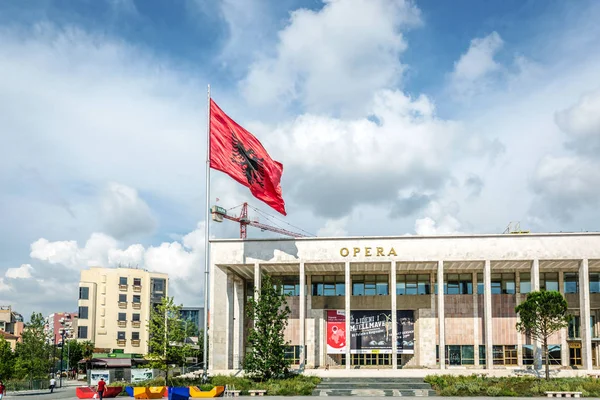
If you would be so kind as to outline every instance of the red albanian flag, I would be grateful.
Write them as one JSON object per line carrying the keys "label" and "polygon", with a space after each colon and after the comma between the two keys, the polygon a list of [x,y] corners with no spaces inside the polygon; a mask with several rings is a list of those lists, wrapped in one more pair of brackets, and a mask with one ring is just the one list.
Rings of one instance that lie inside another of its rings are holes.
{"label": "red albanian flag", "polygon": [[271,158],[260,142],[249,132],[238,124],[221,110],[211,98],[210,103],[210,167],[223,172],[227,174],[241,184],[249,188],[253,196],[262,201],[285,216],[285,203],[282,197],[280,182],[284,166]]}

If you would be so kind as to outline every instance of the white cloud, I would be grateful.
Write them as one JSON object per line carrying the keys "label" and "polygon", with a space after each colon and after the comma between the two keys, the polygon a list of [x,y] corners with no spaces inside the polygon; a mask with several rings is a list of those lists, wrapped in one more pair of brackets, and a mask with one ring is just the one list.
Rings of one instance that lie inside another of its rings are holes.
{"label": "white cloud", "polygon": [[12,286],[6,283],[4,278],[0,278],[0,293],[3,292],[8,292],[13,290]]}
{"label": "white cloud", "polygon": [[415,231],[417,235],[435,235],[454,234],[460,232],[461,225],[455,214],[456,214],[455,206],[448,207],[444,207],[436,201],[432,201],[425,212],[425,217],[417,219],[415,222]]}
{"label": "white cloud", "polygon": [[503,41],[497,32],[493,32],[487,36],[482,38],[476,38],[471,41],[469,48],[454,65],[454,69],[451,75],[451,82],[452,88],[458,96],[468,96],[483,91],[489,84],[490,76],[502,69],[502,66],[493,58],[503,45]]}
{"label": "white cloud", "polygon": [[347,226],[350,217],[346,216],[338,219],[330,219],[326,220],[325,225],[317,231],[317,236],[324,237],[340,237],[347,236],[348,232],[347,230]]}
{"label": "white cloud", "polygon": [[126,250],[116,249],[110,249],[108,253],[108,265],[117,266],[132,267],[136,267],[142,265],[145,249],[141,244],[136,244],[129,246]]}
{"label": "white cloud", "polygon": [[33,267],[29,264],[22,264],[20,267],[16,268],[8,268],[6,272],[5,271],[5,276],[6,278],[17,279],[28,279],[32,277],[31,272],[33,272]]}
{"label": "white cloud", "polygon": [[35,259],[46,261],[52,264],[59,264],[71,269],[79,270],[88,266],[105,266],[108,262],[108,255],[110,250],[116,248],[118,244],[117,240],[103,233],[93,233],[86,242],[83,248],[79,247],[76,241],[59,241],[51,242],[44,238],[41,238],[31,244],[31,251],[30,256]]}
{"label": "white cloud", "polygon": [[117,239],[121,239],[140,234],[151,234],[155,229],[157,224],[156,220],[146,202],[140,198],[136,190],[125,185],[114,183],[110,183],[103,197],[101,206],[102,210],[104,226],[106,232]]}
{"label": "white cloud", "polygon": [[555,120],[558,126],[574,140],[579,141],[584,141],[583,145],[588,146],[592,145],[594,150],[600,149],[596,146],[600,145],[600,90],[583,95],[577,103],[566,109],[555,114]]}
{"label": "white cloud", "polygon": [[363,110],[375,90],[392,87],[400,83],[403,67],[397,59],[407,46],[400,29],[412,26],[420,22],[419,11],[410,1],[396,0],[328,0],[320,11],[301,9],[292,12],[288,25],[279,32],[279,40],[273,56],[267,55],[252,65],[247,77],[240,85],[244,95],[250,103],[270,106],[298,102],[311,111],[332,111],[347,114]]}

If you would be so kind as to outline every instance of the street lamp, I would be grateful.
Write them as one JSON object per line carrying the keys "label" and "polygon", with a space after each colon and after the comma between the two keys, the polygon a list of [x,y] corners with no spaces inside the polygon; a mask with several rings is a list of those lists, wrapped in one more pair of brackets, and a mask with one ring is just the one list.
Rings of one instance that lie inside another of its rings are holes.
{"label": "street lamp", "polygon": [[60,388],[62,388],[62,374],[63,366],[64,352],[64,348],[65,336],[66,332],[65,329],[61,329],[61,339],[62,337],[61,344],[61,355],[60,372],[59,370],[60,376],[59,380],[60,382]]}

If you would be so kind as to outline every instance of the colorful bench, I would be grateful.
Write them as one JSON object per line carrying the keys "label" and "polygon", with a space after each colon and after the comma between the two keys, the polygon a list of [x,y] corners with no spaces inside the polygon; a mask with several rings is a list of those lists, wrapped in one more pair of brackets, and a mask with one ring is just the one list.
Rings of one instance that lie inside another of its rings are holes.
{"label": "colorful bench", "polygon": [[200,390],[197,386],[189,386],[189,396],[193,398],[209,398],[218,397],[223,394],[225,390],[225,386],[215,386],[212,390],[208,391],[204,391]]}
{"label": "colorful bench", "polygon": [[[80,399],[92,399],[97,392],[96,390],[88,386],[82,387],[76,387],[76,396]],[[105,398],[113,398],[118,396],[122,391],[123,387],[113,387],[107,386],[104,391],[103,396]]]}

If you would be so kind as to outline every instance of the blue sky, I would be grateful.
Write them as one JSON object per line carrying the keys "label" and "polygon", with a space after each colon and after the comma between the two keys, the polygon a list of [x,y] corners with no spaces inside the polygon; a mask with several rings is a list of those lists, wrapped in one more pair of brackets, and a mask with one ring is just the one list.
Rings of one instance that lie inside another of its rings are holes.
{"label": "blue sky", "polygon": [[[45,312],[74,310],[79,270],[89,265],[135,265],[172,274],[173,292],[179,302],[199,305],[202,294],[190,290],[204,258],[203,235],[206,84],[211,83],[214,99],[228,114],[257,135],[274,158],[285,164],[282,185],[289,215],[284,220],[320,236],[479,233],[502,232],[511,220],[534,231],[598,230],[600,123],[600,27],[600,5],[596,1],[508,0],[499,1],[317,0],[214,0],[146,0],[10,1],[0,2],[0,117],[3,123],[0,172],[0,303],[12,303],[26,314],[37,308]],[[265,212],[276,213],[251,198],[247,190],[220,173],[213,172],[212,199],[228,209],[247,201]],[[225,223],[211,227],[215,237],[237,237],[239,227]],[[250,237],[274,236],[250,229]],[[39,293],[52,300],[40,302]]]}

